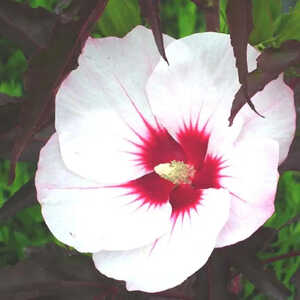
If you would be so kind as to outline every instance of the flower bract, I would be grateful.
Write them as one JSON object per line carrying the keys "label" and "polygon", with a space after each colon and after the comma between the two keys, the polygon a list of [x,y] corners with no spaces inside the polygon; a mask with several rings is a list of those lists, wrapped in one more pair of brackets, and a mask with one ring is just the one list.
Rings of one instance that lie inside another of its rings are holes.
{"label": "flower bract", "polygon": [[[259,228],[274,213],[274,200],[278,177],[278,165],[286,158],[295,130],[295,111],[292,92],[283,82],[282,76],[270,83],[252,98],[256,108],[265,118],[261,118],[247,106],[242,107],[231,128],[228,123],[232,101],[240,86],[229,35],[217,33],[199,33],[177,40],[164,35],[168,64],[159,57],[151,32],[142,26],[138,26],[122,39],[111,37],[99,39],[89,38],[79,59],[79,67],[66,78],[59,90],[56,99],[56,131],[41,151],[36,178],[37,196],[42,208],[42,214],[51,232],[62,242],[82,252],[92,252],[95,265],[99,271],[109,277],[126,281],[128,290],[140,290],[148,292],[158,292],[178,285],[204,265],[214,248],[230,245],[247,238]],[[249,71],[255,70],[258,51],[249,45],[248,50]]]}

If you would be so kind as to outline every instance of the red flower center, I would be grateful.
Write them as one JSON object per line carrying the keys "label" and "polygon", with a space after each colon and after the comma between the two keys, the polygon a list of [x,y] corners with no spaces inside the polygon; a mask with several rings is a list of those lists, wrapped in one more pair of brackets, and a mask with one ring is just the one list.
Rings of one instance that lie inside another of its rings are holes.
{"label": "red flower center", "polygon": [[[201,201],[204,189],[221,187],[220,180],[221,176],[220,171],[224,168],[222,158],[210,156],[207,152],[209,137],[204,128],[199,130],[197,125],[190,124],[183,127],[178,133],[175,140],[165,129],[160,127],[154,128],[144,121],[148,130],[147,136],[139,136],[141,143],[137,145],[137,151],[134,153],[137,164],[143,166],[149,174],[121,185],[120,186],[126,189],[128,194],[135,195],[135,201],[140,201],[142,205],[159,206],[169,202],[172,207],[172,218],[176,221],[178,216],[188,214],[191,210],[196,208]],[[159,175],[154,170],[157,166],[166,165],[172,166],[172,162],[180,162],[186,166],[191,166],[193,170],[192,175],[187,183],[181,181],[180,183]]]}

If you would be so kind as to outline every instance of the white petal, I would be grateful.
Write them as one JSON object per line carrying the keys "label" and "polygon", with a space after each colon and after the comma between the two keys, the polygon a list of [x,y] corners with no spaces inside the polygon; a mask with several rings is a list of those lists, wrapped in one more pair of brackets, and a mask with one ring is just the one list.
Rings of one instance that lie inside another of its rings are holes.
{"label": "white petal", "polygon": [[[260,92],[255,95],[252,100],[257,110],[267,118],[261,118],[250,109],[248,105],[244,106],[235,119],[232,127],[228,127],[228,119],[233,99],[240,86],[232,48],[229,35],[214,33],[201,33],[189,36],[171,43],[167,48],[166,52],[170,65],[161,60],[152,74],[147,84],[147,92],[153,112],[175,138],[183,124],[195,123],[200,129],[206,127],[206,133],[210,133],[210,149],[214,148],[214,144],[222,142],[229,144],[233,140],[246,138],[248,134],[264,138],[271,138],[279,142],[280,150],[280,163],[284,160],[287,154],[295,132],[295,110],[292,91],[283,82],[282,75],[276,80],[270,83]],[[256,68],[256,58],[260,53],[249,45],[247,51],[249,72]]]}
{"label": "white petal", "polygon": [[202,200],[196,211],[191,211],[189,216],[185,215],[183,221],[178,219],[175,226],[170,234],[166,235],[158,240],[154,244],[142,248],[129,251],[102,251],[94,254],[93,258],[96,266],[99,271],[109,277],[127,281],[127,290],[141,290],[147,292],[157,292],[171,288],[179,284],[205,264],[214,247],[216,238],[227,219],[230,202],[229,194],[224,190],[209,189],[204,191],[204,195]]}
{"label": "white petal", "polygon": [[274,212],[274,201],[278,178],[277,166],[278,166],[279,151],[277,142],[269,139],[255,138],[249,136],[242,141],[237,143],[231,154],[231,158],[225,163],[228,167],[223,169],[223,175],[228,176],[221,179],[221,185],[232,193],[230,213],[228,221],[221,232],[218,238],[217,245],[219,247],[230,245],[245,239],[255,232]]}
{"label": "white petal", "polygon": [[95,188],[100,187],[99,184],[81,177],[67,169],[61,157],[57,133],[54,133],[50,138],[46,144],[41,150],[39,158],[38,166],[35,179],[35,183],[38,188],[38,192],[45,189],[58,189],[71,187],[84,188],[88,187]]}
{"label": "white petal", "polygon": [[169,220],[171,213],[171,208],[168,203],[155,207],[141,206],[141,202],[136,201],[136,196],[121,188],[103,188],[93,182],[79,177],[66,169],[60,155],[57,135],[55,133],[41,151],[36,180],[37,196],[42,208],[42,213],[46,223],[55,237],[64,243],[76,248],[79,252],[95,252],[103,249],[110,250],[127,250],[150,243],[167,231],[169,227]]}
{"label": "white petal", "polygon": [[283,162],[287,155],[294,136],[296,125],[296,115],[293,94],[292,90],[283,82],[283,74],[281,74],[278,79],[272,81],[265,87],[263,91],[257,93],[252,99],[252,101],[259,113],[263,115],[266,118],[259,118],[247,105],[243,107],[236,117],[236,120],[243,119],[244,123],[239,139],[247,138],[248,133],[261,137],[271,138],[275,140],[279,143],[279,163]]}
{"label": "white petal", "polygon": [[[82,54],[79,58],[79,67],[69,75],[62,85],[56,97],[56,127],[59,137],[62,156],[67,168],[80,175],[101,183],[110,184],[124,182],[144,175],[148,171],[143,167],[135,162],[136,157],[131,153],[137,151],[136,143],[141,143],[139,136],[146,137],[148,130],[144,120],[155,126],[154,119],[144,91],[146,82],[155,65],[159,60],[159,54],[156,48],[151,31],[139,26],[122,39],[112,37],[100,39],[88,39]],[[165,36],[166,45],[171,42],[171,38]]]}
{"label": "white petal", "polygon": [[[175,137],[184,124],[190,124],[191,121],[201,129],[205,126],[208,133],[214,130],[220,130],[223,137],[227,130],[233,139],[238,135],[241,124],[235,124],[230,129],[228,126],[228,120],[230,113],[231,105],[235,94],[240,87],[232,47],[231,47],[229,35],[217,33],[200,33],[175,41],[168,46],[166,50],[167,55],[170,65],[161,60],[154,70],[147,84],[147,92],[152,109],[159,120],[168,130]],[[253,70],[256,65],[256,59],[258,52],[253,48],[249,46],[248,51],[249,70]]]}

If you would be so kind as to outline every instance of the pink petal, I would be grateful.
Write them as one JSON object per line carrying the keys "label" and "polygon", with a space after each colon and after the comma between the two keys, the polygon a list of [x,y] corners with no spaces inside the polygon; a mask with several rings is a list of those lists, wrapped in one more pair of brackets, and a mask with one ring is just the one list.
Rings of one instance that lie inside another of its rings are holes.
{"label": "pink petal", "polygon": [[222,187],[227,189],[232,194],[229,219],[219,235],[216,246],[220,247],[229,245],[245,239],[255,232],[274,212],[274,201],[278,178],[278,173],[277,169],[279,156],[278,143],[274,140],[258,138],[248,136],[247,139],[238,142],[232,150],[231,157],[227,162],[228,167],[222,170],[223,176],[221,180]]}
{"label": "pink petal", "polygon": [[[180,139],[180,133],[187,127],[192,127],[205,135],[211,135],[212,131],[217,131],[220,136],[231,136],[233,141],[239,133],[241,125],[237,121],[232,127],[228,127],[228,120],[233,98],[240,86],[233,53],[230,41],[229,35],[214,33],[202,33],[189,36],[171,43],[166,50],[169,66],[162,59],[158,64],[154,70],[148,81],[146,89],[153,112],[159,120],[175,138]],[[256,59],[258,52],[253,48],[249,46],[248,51],[249,71],[256,67]]]}
{"label": "pink petal", "polygon": [[203,191],[202,200],[195,206],[195,210],[191,210],[189,216],[185,215],[183,219],[178,219],[170,232],[149,246],[129,251],[101,251],[93,255],[94,262],[99,271],[109,277],[126,281],[128,290],[141,290],[147,292],[157,292],[171,288],[179,284],[205,264],[214,247],[216,238],[227,219],[230,202],[230,196],[224,189],[208,189]]}
{"label": "pink petal", "polygon": [[36,178],[37,197],[42,207],[42,214],[51,232],[62,242],[75,248],[81,252],[94,252],[102,250],[127,250],[142,246],[152,242],[168,231],[170,221],[171,207],[168,202],[169,192],[165,186],[156,182],[156,195],[160,202],[157,206],[143,205],[145,198],[149,202],[154,201],[154,195],[150,193],[144,193],[142,198],[139,192],[129,193],[128,188],[120,187],[102,187],[92,181],[87,180],[73,173],[66,168],[61,158],[57,134],[54,134],[41,151]]}
{"label": "pink petal", "polygon": [[[79,175],[102,184],[113,184],[127,181],[145,175],[148,171],[144,165],[138,164],[135,153],[140,150],[139,146],[144,138],[148,137],[149,131],[158,129],[144,91],[145,84],[160,56],[156,48],[151,31],[139,26],[122,39],[112,37],[101,39],[88,39],[82,54],[79,59],[79,67],[69,75],[62,85],[56,97],[56,129],[58,133],[62,157],[67,168]],[[165,36],[166,46],[173,40]]]}
{"label": "pink petal", "polygon": [[283,74],[281,74],[278,79],[274,80],[265,87],[264,90],[256,94],[252,99],[252,101],[257,109],[265,118],[259,118],[252,112],[248,106],[244,106],[237,116],[237,119],[243,119],[244,123],[239,139],[247,138],[248,133],[253,134],[259,137],[271,138],[275,140],[279,143],[279,163],[283,162],[287,155],[294,136],[296,125],[296,115],[293,94],[292,90],[283,82]]}

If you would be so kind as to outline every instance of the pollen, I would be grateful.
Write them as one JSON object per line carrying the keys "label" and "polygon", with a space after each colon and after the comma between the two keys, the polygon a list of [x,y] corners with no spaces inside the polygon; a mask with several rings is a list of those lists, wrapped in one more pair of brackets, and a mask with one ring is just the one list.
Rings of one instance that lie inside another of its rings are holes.
{"label": "pollen", "polygon": [[195,173],[195,170],[193,166],[186,164],[182,161],[176,161],[174,160],[169,163],[163,163],[158,165],[154,167],[154,171],[161,177],[165,179],[170,181],[175,184],[190,184]]}

